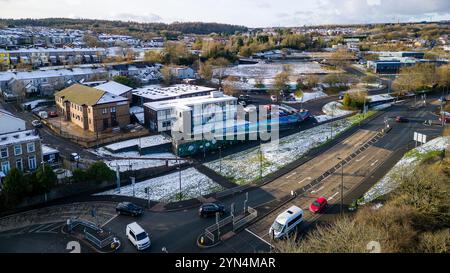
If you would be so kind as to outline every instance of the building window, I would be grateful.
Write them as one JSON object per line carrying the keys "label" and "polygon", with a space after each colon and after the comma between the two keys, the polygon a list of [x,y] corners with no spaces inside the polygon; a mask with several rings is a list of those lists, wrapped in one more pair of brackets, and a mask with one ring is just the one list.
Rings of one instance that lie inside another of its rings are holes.
{"label": "building window", "polygon": [[16,162],[16,168],[22,171],[23,171],[23,163],[22,159],[17,159]]}
{"label": "building window", "polygon": [[1,148],[0,151],[0,158],[6,158],[10,155],[8,155],[8,150],[6,146],[5,148]]}
{"label": "building window", "polygon": [[108,110],[109,109],[106,108],[102,109],[102,113],[105,114],[109,113],[108,112]]}
{"label": "building window", "polygon": [[14,148],[14,152],[15,156],[21,155],[22,153],[22,146],[20,145],[15,145]]}
{"label": "building window", "polygon": [[27,143],[27,152],[30,153],[34,153],[35,151],[35,144],[33,143]]}
{"label": "building window", "polygon": [[116,113],[116,107],[113,107],[110,109],[111,113]]}
{"label": "building window", "polygon": [[29,169],[31,170],[35,170],[37,168],[36,161],[36,157],[34,156],[30,157],[29,156],[28,161]]}
{"label": "building window", "polygon": [[2,162],[1,165],[1,169],[4,174],[7,174],[10,170],[10,164],[7,160],[6,162]]}

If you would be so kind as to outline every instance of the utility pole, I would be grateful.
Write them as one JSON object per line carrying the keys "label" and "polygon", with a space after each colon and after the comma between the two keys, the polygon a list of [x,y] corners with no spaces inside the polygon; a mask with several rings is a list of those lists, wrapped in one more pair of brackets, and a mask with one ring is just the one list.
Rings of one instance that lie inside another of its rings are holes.
{"label": "utility pole", "polygon": [[260,180],[262,177],[262,143],[260,138],[259,156],[260,166]]}
{"label": "utility pole", "polygon": [[219,146],[219,172],[221,175],[222,171],[222,159],[221,146]]}
{"label": "utility pole", "polygon": [[344,190],[344,163],[342,158],[338,157],[338,160],[341,160],[341,199],[340,208],[341,216],[343,216],[343,206],[344,200],[343,202]]}

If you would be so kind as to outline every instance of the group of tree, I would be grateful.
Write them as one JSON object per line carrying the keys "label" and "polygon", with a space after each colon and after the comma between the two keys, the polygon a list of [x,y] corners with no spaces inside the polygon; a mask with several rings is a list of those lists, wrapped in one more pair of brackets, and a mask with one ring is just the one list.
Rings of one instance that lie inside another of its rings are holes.
{"label": "group of tree", "polygon": [[124,76],[120,76],[114,76],[113,79],[114,81],[133,88],[138,88],[140,85],[139,81],[136,79],[132,77]]}
{"label": "group of tree", "polygon": [[116,176],[115,172],[108,167],[104,162],[99,161],[94,163],[86,170],[82,169],[75,169],[73,172],[73,181],[77,183],[84,182],[91,182],[96,183],[107,182],[111,182],[115,180]]}
{"label": "group of tree", "polygon": [[363,109],[364,105],[368,104],[367,97],[367,92],[360,91],[357,91],[353,92],[347,92],[344,94],[343,101],[343,106],[347,109],[355,110],[358,109]]}
{"label": "group of tree", "polygon": [[405,93],[431,89],[437,87],[447,88],[450,84],[450,65],[443,65],[438,67],[434,64],[425,63],[421,63],[413,66],[405,67],[401,68],[399,75],[393,83],[392,87],[395,92],[399,94],[403,94]]}
{"label": "group of tree", "polygon": [[36,26],[51,27],[55,28],[88,30],[100,33],[108,33],[135,36],[139,38],[149,33],[153,33],[159,35],[166,33],[193,34],[201,34],[203,35],[213,33],[233,34],[237,32],[247,32],[247,27],[235,25],[215,23],[189,22],[175,22],[170,24],[160,23],[141,23],[129,21],[85,19],[53,18],[46,18],[44,19],[0,19],[0,24],[11,27]]}
{"label": "group of tree", "polygon": [[57,181],[57,177],[50,166],[47,164],[43,164],[35,173],[29,174],[24,174],[20,169],[14,168],[10,170],[6,176],[3,181],[3,188],[1,192],[1,198],[3,202],[9,205],[19,203],[25,196],[31,196],[48,192],[56,185]]}

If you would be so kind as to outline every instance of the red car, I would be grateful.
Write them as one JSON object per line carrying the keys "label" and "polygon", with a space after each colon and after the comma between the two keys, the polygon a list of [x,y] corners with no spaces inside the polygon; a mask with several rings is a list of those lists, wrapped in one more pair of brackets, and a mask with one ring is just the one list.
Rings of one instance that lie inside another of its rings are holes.
{"label": "red car", "polygon": [[325,197],[319,197],[310,205],[309,210],[313,213],[318,213],[322,211],[327,205],[327,201]]}
{"label": "red car", "polygon": [[58,117],[58,115],[56,111],[50,111],[49,113],[48,111],[48,116],[51,117]]}

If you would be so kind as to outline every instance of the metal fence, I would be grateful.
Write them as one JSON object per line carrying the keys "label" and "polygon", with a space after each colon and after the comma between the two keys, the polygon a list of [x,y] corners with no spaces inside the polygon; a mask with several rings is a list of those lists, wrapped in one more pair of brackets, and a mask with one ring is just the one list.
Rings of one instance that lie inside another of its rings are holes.
{"label": "metal fence", "polygon": [[258,215],[257,210],[252,208],[253,207],[248,207],[248,213],[250,214],[237,220],[233,219],[233,230],[235,231],[255,219]]}

